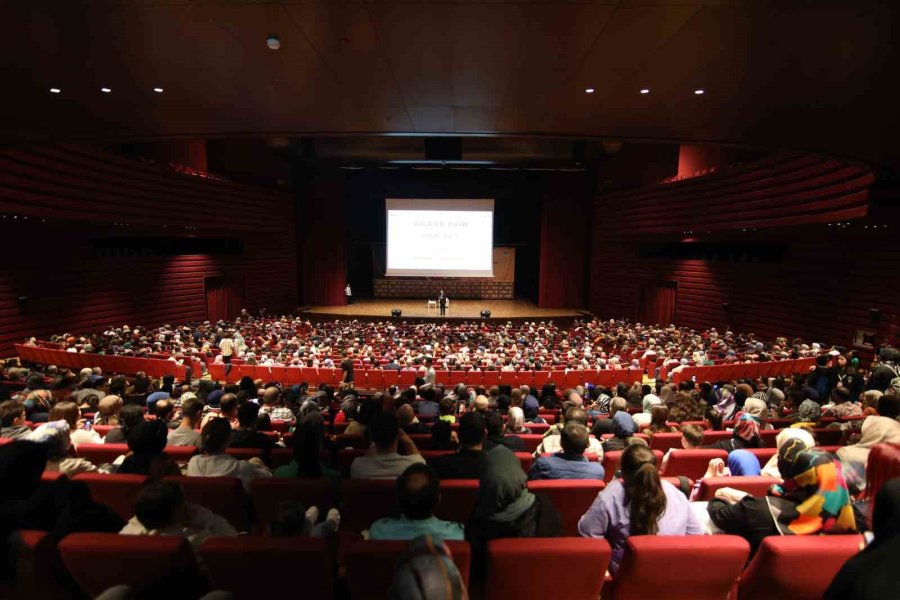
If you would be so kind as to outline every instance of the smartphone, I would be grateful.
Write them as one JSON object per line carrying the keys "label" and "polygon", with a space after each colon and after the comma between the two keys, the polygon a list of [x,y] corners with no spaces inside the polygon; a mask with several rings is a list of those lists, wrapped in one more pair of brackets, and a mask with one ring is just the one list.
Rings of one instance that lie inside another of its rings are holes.
{"label": "smartphone", "polygon": [[83,424],[83,429],[87,431],[91,431],[92,427],[93,421],[89,419],[86,419]]}

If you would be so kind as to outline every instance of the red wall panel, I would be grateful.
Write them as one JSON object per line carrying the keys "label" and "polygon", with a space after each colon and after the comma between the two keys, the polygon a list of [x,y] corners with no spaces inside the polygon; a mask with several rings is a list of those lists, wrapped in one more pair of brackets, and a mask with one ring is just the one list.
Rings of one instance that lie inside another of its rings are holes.
{"label": "red wall panel", "polygon": [[545,193],[542,203],[539,292],[538,305],[543,308],[582,308],[584,304],[584,278],[586,257],[589,204],[584,197],[578,197],[577,193],[567,194],[563,190]]}
{"label": "red wall panel", "polygon": [[[89,147],[69,145],[0,151],[0,222],[0,248],[7,259],[0,273],[0,354],[11,354],[11,344],[30,335],[44,336],[65,331],[77,333],[125,323],[149,326],[206,319],[205,276],[223,276],[243,282],[245,305],[250,310],[265,306],[272,311],[287,311],[297,306],[294,201],[292,194],[200,179],[118,157]],[[131,235],[181,236],[188,235],[241,239],[245,251],[241,254],[106,257],[91,252],[91,239]]]}
{"label": "red wall panel", "polygon": [[[770,337],[785,334],[850,346],[855,329],[874,329],[886,338],[896,329],[900,279],[900,249],[895,232],[864,230],[861,223],[845,229],[826,225],[842,215],[866,215],[872,174],[862,168],[813,157],[776,157],[736,170],[677,183],[596,197],[592,228],[610,233],[592,242],[590,307],[600,317],[636,318],[642,282],[677,281],[678,287],[675,324],[699,329],[725,326]],[[722,261],[640,257],[640,242],[676,241],[686,237],[750,246],[773,243],[785,244],[787,251],[780,262]],[[881,321],[875,324],[869,317],[869,308],[881,310]],[[811,193],[805,202],[793,198],[799,189]],[[808,223],[791,228],[774,225]]]}

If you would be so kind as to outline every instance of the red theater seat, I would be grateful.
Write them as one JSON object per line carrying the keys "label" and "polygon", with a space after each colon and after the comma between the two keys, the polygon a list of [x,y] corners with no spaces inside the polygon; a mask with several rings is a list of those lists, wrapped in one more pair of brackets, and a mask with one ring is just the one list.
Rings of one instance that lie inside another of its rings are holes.
{"label": "red theater seat", "polygon": [[[605,452],[601,463],[604,469],[604,481],[607,483],[613,479],[616,472],[618,470],[621,457],[623,451],[611,451],[609,452]],[[653,450],[657,460],[657,465],[662,465],[663,453],[658,450]],[[677,475],[681,473],[676,473]]]}
{"label": "red theater seat", "polygon": [[533,433],[531,434],[517,435],[523,441],[526,451],[529,452],[534,453],[537,449],[543,439],[543,434]]}
{"label": "red theater seat", "polygon": [[777,436],[780,432],[780,430],[761,430],[760,433],[760,438],[761,446],[766,448],[776,449],[776,440]]}
{"label": "red theater seat", "polygon": [[282,503],[288,501],[298,501],[306,507],[317,506],[323,516],[331,508],[337,506],[336,502],[334,485],[326,479],[278,478],[259,478],[251,482],[251,498],[260,531],[264,531],[276,515]]}
{"label": "red theater seat", "polygon": [[214,589],[231,592],[237,600],[254,600],[265,598],[291,597],[300,587],[303,597],[328,600],[332,597],[333,566],[325,539],[311,538],[274,538],[250,536],[208,538],[200,547],[200,554],[204,568]]}
{"label": "red theater seat", "polygon": [[110,507],[121,517],[127,521],[134,515],[134,505],[137,495],[142,487],[146,484],[148,478],[144,475],[83,473],[75,476],[74,480],[85,483],[89,489],[93,500]]}
{"label": "red theater seat", "polygon": [[531,453],[525,452],[516,452],[514,453],[519,460],[524,472],[528,474],[534,461],[534,457]]}
{"label": "red theater seat", "polygon": [[578,536],[577,525],[579,520],[587,511],[598,495],[605,487],[605,482],[598,480],[537,480],[528,482],[528,488],[531,492],[548,495],[552,500],[553,504],[562,516],[565,536]]}
{"label": "red theater seat", "polygon": [[698,500],[703,501],[711,500],[715,495],[716,491],[723,488],[728,487],[744,491],[754,496],[761,497],[765,496],[771,486],[782,481],[775,478],[760,476],[735,476],[731,477],[715,477],[702,479],[700,482],[699,495]]}
{"label": "red theater seat", "polygon": [[720,441],[732,439],[733,435],[733,431],[717,431],[707,430],[703,432],[703,445],[709,445],[714,444]]}
{"label": "red theater seat", "polygon": [[21,531],[7,540],[12,551],[11,558],[14,558],[15,578],[10,588],[0,584],[0,597],[14,599],[37,598],[44,600],[67,600],[77,593],[77,587],[64,567],[55,538],[46,531]]}
{"label": "red theater seat", "polygon": [[748,448],[747,450],[756,456],[761,468],[765,466],[771,457],[777,453],[777,449],[773,447],[766,447],[762,448]]}
{"label": "red theater seat", "polygon": [[623,558],[613,582],[613,600],[630,600],[640,598],[665,598],[669,600],[725,600],[734,586],[749,555],[749,543],[741,537],[728,535],[709,536],[633,536],[629,538]]}
{"label": "red theater seat", "polygon": [[[342,544],[341,548],[352,600],[382,600],[387,597],[387,591],[390,587],[396,563],[408,546],[407,541],[350,541]],[[471,551],[467,541],[447,541],[446,543],[452,555],[453,560],[459,571],[465,585],[468,586],[471,557]]]}
{"label": "red theater seat", "polygon": [[773,536],[765,538],[755,556],[741,576],[738,600],[767,600],[773,598],[782,598],[792,600],[820,600],[833,579],[845,562],[859,551],[863,538],[857,535],[832,535],[828,536]]}
{"label": "red theater seat", "polygon": [[166,479],[176,481],[182,484],[187,500],[205,507],[229,521],[239,531],[249,531],[249,501],[240,479],[229,477],[167,477]]}
{"label": "red theater seat", "polygon": [[396,514],[396,482],[393,478],[389,480],[347,480],[343,482],[341,487],[344,506],[342,511],[341,530],[348,532],[360,532],[370,527],[375,520]]}
{"label": "red theater seat", "polygon": [[162,581],[171,581],[173,585],[181,585],[184,581],[195,580],[200,577],[196,561],[186,538],[174,536],[143,536],[102,533],[77,533],[69,535],[60,542],[59,548],[64,564],[77,582],[91,598],[95,597],[111,587],[122,584],[138,589],[146,588],[151,584]]}
{"label": "red theater seat", "polygon": [[679,449],[671,452],[665,466],[661,471],[662,476],[684,476],[695,480],[700,478],[706,473],[710,459],[719,458],[727,461],[728,453],[722,450],[708,449]]}
{"label": "red theater seat", "polygon": [[[588,538],[516,538],[491,540],[488,544],[488,577],[485,589],[485,600],[505,600],[515,598],[538,598],[558,600],[595,600],[599,597],[611,555],[610,545],[605,540]],[[556,575],[563,573],[570,574],[561,581]]]}
{"label": "red theater seat", "polygon": [[479,484],[478,479],[448,479],[441,481],[440,487],[441,499],[435,511],[435,515],[439,518],[450,521],[466,523],[474,510]]}
{"label": "red theater seat", "polygon": [[98,466],[108,463],[112,463],[120,456],[127,454],[129,451],[127,444],[123,443],[119,444],[80,444],[76,451],[78,457],[82,458]]}
{"label": "red theater seat", "polygon": [[682,448],[681,439],[682,441],[682,433],[657,433],[653,435],[650,441],[650,449],[659,450],[664,453],[673,448],[679,449]]}
{"label": "red theater seat", "polygon": [[181,463],[185,463],[189,461],[191,457],[198,453],[198,448],[194,446],[166,446],[164,450],[165,454],[177,462]]}
{"label": "red theater seat", "polygon": [[483,379],[482,383],[486,388],[491,386],[500,385],[500,372],[496,371],[485,371],[481,374],[483,375]]}

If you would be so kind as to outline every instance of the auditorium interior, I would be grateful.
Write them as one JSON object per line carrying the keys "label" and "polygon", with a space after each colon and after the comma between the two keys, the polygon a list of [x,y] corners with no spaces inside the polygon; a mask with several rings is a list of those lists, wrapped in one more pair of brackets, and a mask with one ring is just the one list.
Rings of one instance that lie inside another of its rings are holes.
{"label": "auditorium interior", "polygon": [[900,117],[898,6],[885,1],[612,0],[107,0],[95,2],[1,3],[4,90],[0,118],[0,543],[0,597],[14,599],[252,599],[288,594],[323,600],[539,598],[625,600],[638,598],[852,600],[900,598],[900,580],[889,572],[900,556]]}

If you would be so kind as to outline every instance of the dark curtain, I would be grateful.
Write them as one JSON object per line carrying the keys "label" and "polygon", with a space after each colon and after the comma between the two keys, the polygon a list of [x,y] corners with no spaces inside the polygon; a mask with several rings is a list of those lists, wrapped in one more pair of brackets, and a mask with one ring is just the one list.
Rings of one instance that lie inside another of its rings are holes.
{"label": "dark curtain", "polygon": [[213,322],[223,319],[228,320],[238,316],[242,307],[241,285],[239,281],[217,277],[212,277],[205,280],[207,311],[207,319]]}
{"label": "dark curtain", "polygon": [[301,216],[298,232],[303,249],[301,260],[303,265],[303,304],[318,306],[331,306],[346,304],[344,289],[347,282],[347,232],[344,207],[346,191],[345,183],[339,174],[321,173],[314,176],[314,180],[306,189],[306,193],[299,199]]}
{"label": "dark curtain", "polygon": [[673,286],[656,284],[644,284],[641,289],[641,298],[638,319],[642,324],[656,324],[664,326],[674,323],[677,288]]}
{"label": "dark curtain", "polygon": [[559,189],[551,183],[551,191],[545,192],[542,201],[540,259],[540,272],[538,306],[545,308],[582,308],[584,304],[584,288],[587,253],[587,227],[590,213],[589,200],[581,189]]}

